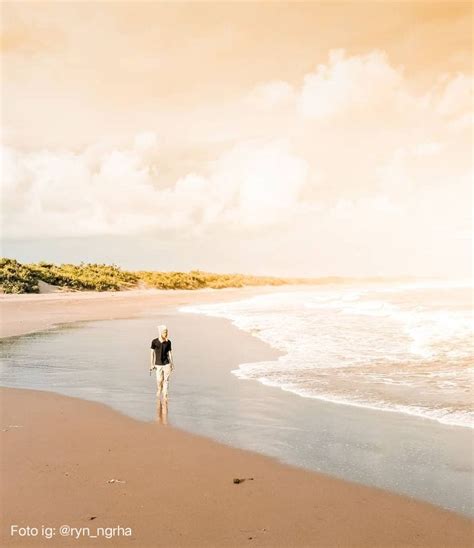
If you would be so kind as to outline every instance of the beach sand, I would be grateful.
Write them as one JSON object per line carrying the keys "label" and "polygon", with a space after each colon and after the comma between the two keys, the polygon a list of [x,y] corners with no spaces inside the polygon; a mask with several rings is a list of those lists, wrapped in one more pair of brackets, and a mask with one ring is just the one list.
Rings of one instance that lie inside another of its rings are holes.
{"label": "beach sand", "polygon": [[[59,324],[85,320],[99,320],[137,317],[155,311],[165,312],[182,305],[218,302],[239,299],[274,291],[279,288],[268,286],[261,287],[227,288],[216,290],[140,290],[101,292],[90,292],[48,293],[42,294],[0,295],[0,338],[19,335],[49,328]],[[291,286],[285,286],[285,290],[291,290]]]}
{"label": "beach sand", "polygon": [[[140,546],[327,546],[443,546],[454,547],[473,546],[473,521],[423,502],[283,464],[269,457],[231,447],[161,424],[136,421],[100,404],[40,391],[3,388],[1,394],[1,473],[2,503],[1,545],[113,546],[124,542]],[[89,293],[1,296],[0,301],[2,316],[2,336],[12,336],[52,327],[56,324],[81,320],[137,317],[147,312],[171,310],[178,305],[228,300],[276,290],[272,288],[247,288],[237,290],[164,292],[152,291],[101,294]],[[99,527],[121,527],[112,538],[87,539],[85,529],[75,534],[81,538],[60,537],[60,525],[89,529],[94,535]],[[10,536],[10,526],[38,527],[38,537]],[[41,526],[57,528],[56,533],[50,540],[41,535]],[[232,478],[248,478],[243,482],[235,485]]]}

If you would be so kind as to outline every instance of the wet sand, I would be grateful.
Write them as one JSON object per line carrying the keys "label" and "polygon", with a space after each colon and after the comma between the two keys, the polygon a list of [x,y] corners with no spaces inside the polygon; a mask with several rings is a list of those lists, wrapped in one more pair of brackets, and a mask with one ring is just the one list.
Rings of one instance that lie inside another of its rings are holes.
{"label": "wet sand", "polygon": [[[473,522],[461,516],[409,498],[286,465],[268,457],[227,446],[166,425],[166,408],[156,409],[162,424],[145,423],[131,419],[101,404],[39,391],[2,388],[1,393],[1,429],[2,545],[47,545],[54,543],[64,546],[111,545],[133,542],[137,546],[375,546],[471,546],[473,542]],[[164,311],[185,303],[219,301],[262,293],[262,288],[229,291],[136,293],[100,295],[51,295],[5,297],[1,298],[3,336],[20,334],[70,321],[138,316],[156,310]],[[92,535],[101,527],[131,528],[132,536],[115,536],[111,539],[87,539],[85,529],[75,533],[80,539],[60,537],[60,525],[89,529]],[[37,537],[10,536],[11,524],[39,528]],[[41,525],[58,528],[51,540],[41,536]],[[235,485],[232,478],[248,478],[243,482]]]}

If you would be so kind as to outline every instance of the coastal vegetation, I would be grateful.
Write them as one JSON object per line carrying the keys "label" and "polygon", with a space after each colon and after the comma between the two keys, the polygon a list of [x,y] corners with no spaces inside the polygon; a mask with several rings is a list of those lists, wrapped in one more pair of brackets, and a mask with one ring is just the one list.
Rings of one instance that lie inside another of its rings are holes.
{"label": "coastal vegetation", "polygon": [[97,291],[120,290],[134,287],[140,279],[131,272],[125,271],[114,265],[81,263],[80,265],[68,264],[57,265],[52,263],[43,262],[27,264],[22,264],[14,259],[2,258],[0,262],[0,288],[5,293],[39,293],[39,281],[61,288],[72,290],[92,290]]}
{"label": "coastal vegetation", "polygon": [[313,279],[303,278],[284,278],[238,274],[219,274],[195,270],[188,272],[126,271],[116,265],[97,264],[93,263],[67,264],[56,264],[45,262],[23,264],[14,259],[0,258],[0,290],[4,293],[40,293],[40,281],[66,291],[79,291],[83,290],[102,291],[118,291],[139,288],[180,289],[222,288],[252,286],[315,283],[328,283],[344,280],[337,277],[330,277]]}

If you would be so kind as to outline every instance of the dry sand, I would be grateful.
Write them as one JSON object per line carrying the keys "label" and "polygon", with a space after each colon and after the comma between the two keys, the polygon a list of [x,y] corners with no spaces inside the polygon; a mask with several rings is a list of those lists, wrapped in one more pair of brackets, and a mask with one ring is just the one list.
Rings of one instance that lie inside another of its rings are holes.
{"label": "dry sand", "polygon": [[[474,544],[473,520],[409,498],[282,464],[268,457],[223,445],[162,424],[143,423],[124,416],[103,405],[44,392],[2,388],[1,393],[1,466],[2,516],[0,544],[7,545],[113,546],[127,542],[140,547],[165,546],[266,546],[375,547],[420,546],[466,547]],[[274,290],[270,288],[251,288],[242,290],[155,292],[145,291],[102,294],[55,294],[1,297],[2,336],[11,336],[51,327],[55,324],[81,320],[131,317],[188,303],[219,301]],[[60,537],[60,525],[88,529],[94,535],[99,527],[122,527],[122,534],[131,528],[132,536],[88,539],[85,529],[75,532],[80,538]],[[10,526],[38,527],[38,537],[10,536]],[[49,540],[42,535],[41,526],[56,528],[55,536]],[[233,484],[233,478],[252,478],[238,484]]]}

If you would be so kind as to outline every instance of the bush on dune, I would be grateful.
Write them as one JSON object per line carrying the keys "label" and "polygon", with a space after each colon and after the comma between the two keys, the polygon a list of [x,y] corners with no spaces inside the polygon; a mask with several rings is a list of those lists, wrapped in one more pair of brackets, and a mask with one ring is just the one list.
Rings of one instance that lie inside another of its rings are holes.
{"label": "bush on dune", "polygon": [[130,288],[136,285],[138,278],[135,274],[125,271],[114,265],[93,264],[81,263],[80,265],[66,264],[57,265],[44,262],[28,264],[22,264],[13,259],[2,258],[0,262],[0,287],[4,293],[39,293],[39,280],[55,286],[66,288],[72,290],[90,290],[97,291],[118,290]]}
{"label": "bush on dune", "polygon": [[28,265],[35,272],[39,279],[53,285],[79,290],[93,290],[97,291],[118,290],[134,286],[138,279],[134,274],[122,270],[115,265],[95,264],[81,263],[80,265],[66,264],[57,265],[45,263]]}
{"label": "bush on dune", "polygon": [[198,289],[207,287],[217,289],[222,288],[235,287],[235,288],[252,285],[281,285],[287,283],[284,279],[280,279],[271,277],[264,277],[250,276],[239,274],[219,274],[203,272],[198,270],[194,270],[188,273],[182,272],[154,272],[140,271],[136,273],[148,286],[160,289]]}
{"label": "bush on dune", "polygon": [[56,264],[44,262],[23,264],[13,259],[3,258],[0,261],[0,289],[5,293],[39,293],[39,280],[72,291],[90,290],[95,291],[116,291],[129,289],[137,287],[146,287],[162,289],[185,289],[192,290],[204,288],[236,288],[248,286],[274,285],[336,282],[342,279],[334,278],[306,279],[302,278],[283,278],[237,274],[219,274],[194,270],[188,272],[126,271],[115,265],[89,263],[73,264]]}
{"label": "bush on dune", "polygon": [[27,265],[23,265],[14,259],[2,258],[0,260],[0,287],[4,292],[13,294],[18,293],[38,293],[39,289],[38,280],[34,273]]}

